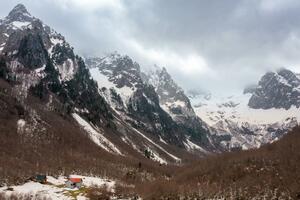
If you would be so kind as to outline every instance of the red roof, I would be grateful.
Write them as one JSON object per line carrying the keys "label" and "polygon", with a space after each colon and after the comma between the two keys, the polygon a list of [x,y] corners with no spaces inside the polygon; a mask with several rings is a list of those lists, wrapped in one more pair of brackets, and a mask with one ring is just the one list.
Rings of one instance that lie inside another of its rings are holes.
{"label": "red roof", "polygon": [[69,178],[70,181],[74,183],[78,183],[82,182],[82,179],[80,178]]}

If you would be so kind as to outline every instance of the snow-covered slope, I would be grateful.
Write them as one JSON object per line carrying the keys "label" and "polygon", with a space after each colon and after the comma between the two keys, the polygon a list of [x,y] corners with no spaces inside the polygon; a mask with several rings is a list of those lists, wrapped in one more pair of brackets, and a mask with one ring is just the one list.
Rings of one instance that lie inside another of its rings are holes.
{"label": "snow-covered slope", "polygon": [[151,69],[145,73],[144,78],[146,82],[154,86],[157,93],[159,97],[161,107],[176,121],[181,123],[185,123],[185,120],[190,117],[195,117],[195,114],[188,98],[185,94],[183,89],[178,86],[167,71],[166,68],[161,68],[156,65]]}
{"label": "snow-covered slope", "polygon": [[[241,94],[236,95],[220,96],[213,94],[198,94],[200,95],[190,94],[189,96],[195,111],[199,117],[200,117],[208,124],[213,135],[214,135],[215,143],[220,144],[223,148],[228,149],[239,148],[246,149],[259,147],[263,144],[270,143],[277,140],[294,127],[299,124],[300,118],[300,109],[293,105],[289,109],[272,107],[268,109],[256,109],[252,108],[248,105],[249,101],[256,94],[248,93]],[[273,85],[274,89],[275,92],[277,89],[277,85]]]}
{"label": "snow-covered slope", "polygon": [[114,153],[119,155],[123,155],[119,149],[103,135],[103,129],[102,131],[97,127],[92,127],[92,125],[86,121],[76,113],[73,113],[72,116],[88,134],[92,141],[93,141],[99,146],[105,150],[109,152]]}
{"label": "snow-covered slope", "polygon": [[[93,79],[97,81],[99,87],[107,87],[108,91],[103,90],[104,94],[111,103],[112,101],[112,105],[115,109],[121,106],[126,109],[129,102],[129,100],[138,89],[142,89],[143,85],[140,75],[140,68],[138,64],[134,62],[127,56],[123,56],[117,53],[113,53],[101,58],[87,58],[86,62],[90,69],[90,72],[93,78]],[[118,104],[114,104],[115,100],[119,100]]]}
{"label": "snow-covered slope", "polygon": [[238,94],[240,95],[224,96],[210,95],[210,97],[208,98],[202,95],[197,97],[190,97],[191,101],[196,112],[206,122],[210,125],[214,125],[216,123],[221,120],[233,120],[237,122],[247,122],[253,124],[269,124],[284,120],[290,117],[297,117],[297,119],[300,119],[300,114],[299,110],[294,106],[287,110],[283,108],[275,109],[277,108],[265,109],[254,109],[248,106],[248,102],[252,94]]}

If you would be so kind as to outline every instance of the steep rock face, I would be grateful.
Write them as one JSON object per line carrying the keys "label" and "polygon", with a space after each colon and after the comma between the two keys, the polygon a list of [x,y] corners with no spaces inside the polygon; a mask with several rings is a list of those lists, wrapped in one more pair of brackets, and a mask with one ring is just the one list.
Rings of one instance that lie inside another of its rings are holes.
{"label": "steep rock face", "polygon": [[133,126],[141,128],[146,131],[156,133],[156,137],[160,136],[165,140],[175,144],[180,144],[181,140],[177,134],[178,131],[174,131],[173,135],[166,135],[172,130],[174,130],[174,123],[170,117],[160,108],[157,94],[152,86],[144,84],[141,75],[140,66],[130,58],[127,56],[122,56],[116,53],[114,53],[102,58],[89,58],[85,60],[90,69],[91,73],[94,79],[98,81],[98,85],[106,88],[102,88],[103,94],[107,97],[107,101],[111,103],[112,107],[123,115],[123,118]]}
{"label": "steep rock face", "polygon": [[286,69],[282,69],[276,72],[269,72],[264,75],[261,79],[253,94],[248,103],[249,107],[256,109],[282,108],[287,109],[291,108],[293,106],[300,107],[300,80],[295,73]]}
{"label": "steep rock face", "polygon": [[145,82],[154,86],[155,90],[158,95],[159,99],[159,103],[162,109],[170,115],[175,122],[179,124],[182,128],[187,130],[189,137],[199,142],[203,141],[208,142],[207,138],[205,138],[205,135],[209,135],[209,132],[207,126],[195,113],[192,107],[189,99],[186,95],[183,89],[175,82],[171,76],[167,71],[166,68],[161,68],[157,66],[153,66],[155,67],[143,74],[143,78]]}
{"label": "steep rock face", "polygon": [[30,15],[23,4],[19,4],[10,12],[8,16],[1,21],[0,28],[1,34],[0,41],[1,45],[0,52],[4,60],[7,71],[6,79],[13,81],[15,85],[14,90],[16,96],[21,102],[25,103],[28,92],[30,92],[34,95],[49,103],[49,107],[64,113],[72,113],[75,109],[80,110],[86,109],[85,115],[96,123],[100,123],[100,120],[109,119],[109,109],[104,100],[100,95],[96,83],[90,77],[89,72],[86,68],[82,59],[74,54],[73,49],[65,40],[63,36],[56,32],[48,26],[42,23],[42,21]]}
{"label": "steep rock face", "polygon": [[149,73],[145,75],[145,81],[154,86],[157,93],[159,97],[160,104],[164,110],[172,116],[174,120],[180,122],[185,123],[186,118],[193,117],[195,116],[195,114],[188,98],[184,93],[184,92],[174,81],[170,75],[165,68],[160,69],[157,65],[154,70],[150,71]]}
{"label": "steep rock face", "polygon": [[99,87],[105,87],[110,89],[116,92],[112,93],[117,93],[120,97],[122,101],[121,104],[126,107],[128,103],[129,99],[137,89],[141,89],[143,87],[143,83],[140,74],[140,68],[138,64],[134,62],[127,56],[122,56],[116,53],[114,53],[102,58],[90,58],[86,59],[86,63],[89,67],[92,75],[93,75],[94,79],[98,81]]}
{"label": "steep rock face", "polygon": [[[178,88],[179,93],[174,101],[170,102],[171,97],[168,95],[163,96],[164,88],[158,91],[156,86],[153,86],[153,82],[149,81],[149,77],[141,71],[139,65],[127,56],[122,56],[115,53],[102,58],[87,58],[86,62],[90,69],[93,78],[98,81],[98,85],[106,86],[102,90],[107,99],[115,110],[127,121],[133,126],[150,132],[155,136],[170,144],[175,144],[182,147],[186,147],[186,140],[188,139],[206,148],[211,147],[208,137],[208,132],[193,112],[188,99],[173,81],[173,85],[167,85],[167,83],[163,86],[170,90],[170,95],[176,95]],[[180,101],[184,104],[180,107],[174,104]],[[171,80],[170,75],[165,71],[165,77]],[[189,122],[194,124],[187,124],[187,118],[189,118]],[[163,106],[170,104],[167,109]],[[168,109],[172,109],[171,113]],[[177,115],[176,119],[173,115]],[[187,108],[185,103],[189,106]]]}

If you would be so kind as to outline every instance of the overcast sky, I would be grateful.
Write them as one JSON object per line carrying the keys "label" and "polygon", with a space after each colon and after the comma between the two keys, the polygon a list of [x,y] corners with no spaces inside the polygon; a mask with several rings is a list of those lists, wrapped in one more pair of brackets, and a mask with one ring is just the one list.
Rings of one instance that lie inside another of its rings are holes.
{"label": "overcast sky", "polygon": [[114,51],[129,55],[140,64],[142,68],[147,68],[155,64],[166,67],[171,74],[180,85],[186,89],[204,89],[216,92],[239,91],[247,85],[254,83],[268,70],[274,70],[281,67],[285,67],[300,72],[300,0],[295,0],[163,0],[17,0],[1,0],[0,16],[4,17],[17,3],[23,3],[32,14],[64,35],[69,42],[74,46],[77,53],[81,55],[101,55]]}

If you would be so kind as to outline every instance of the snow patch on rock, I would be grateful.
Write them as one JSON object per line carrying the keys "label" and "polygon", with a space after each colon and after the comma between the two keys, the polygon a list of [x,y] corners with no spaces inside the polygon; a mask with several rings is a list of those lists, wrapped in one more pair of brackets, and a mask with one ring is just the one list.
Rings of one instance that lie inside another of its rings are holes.
{"label": "snow patch on rock", "polygon": [[198,145],[192,142],[188,139],[186,139],[186,142],[183,142],[187,150],[191,152],[195,151],[199,151],[205,153],[205,154],[209,154],[210,153]]}
{"label": "snow patch on rock", "polygon": [[75,63],[72,59],[67,59],[62,65],[58,66],[57,67],[59,71],[61,81],[68,81],[72,79],[73,79],[74,75],[76,72],[77,67]]}
{"label": "snow patch on rock", "polygon": [[132,128],[133,130],[149,142],[153,145],[157,147],[159,149],[165,153],[170,157],[176,161],[177,162],[181,162],[181,159],[172,154],[167,151],[162,147],[156,143],[151,140],[151,139],[147,137],[139,131],[137,129],[133,128]]}
{"label": "snow patch on rock", "polygon": [[110,78],[106,76],[100,72],[98,68],[92,68],[91,70],[90,68],[91,77],[92,75],[93,79],[97,81],[99,88],[104,87],[105,87],[108,89],[109,89],[113,88],[116,92],[116,93],[120,95],[126,107],[126,105],[129,99],[133,94],[135,92],[135,88],[131,88],[126,86],[124,86],[120,88],[116,87],[116,85],[108,79]]}
{"label": "snow patch on rock", "polygon": [[25,130],[26,121],[23,119],[19,119],[17,122],[17,132],[19,133],[23,133]]}
{"label": "snow patch on rock", "polygon": [[11,23],[13,26],[13,28],[18,29],[24,29],[28,27],[31,23],[32,22],[25,22],[19,21],[15,21]]}
{"label": "snow patch on rock", "polygon": [[72,114],[73,117],[79,124],[89,135],[90,139],[94,142],[99,146],[105,150],[111,153],[117,154],[119,155],[123,155],[119,149],[111,142],[101,133],[100,134],[100,130],[95,127],[94,127],[77,114],[75,113]]}

